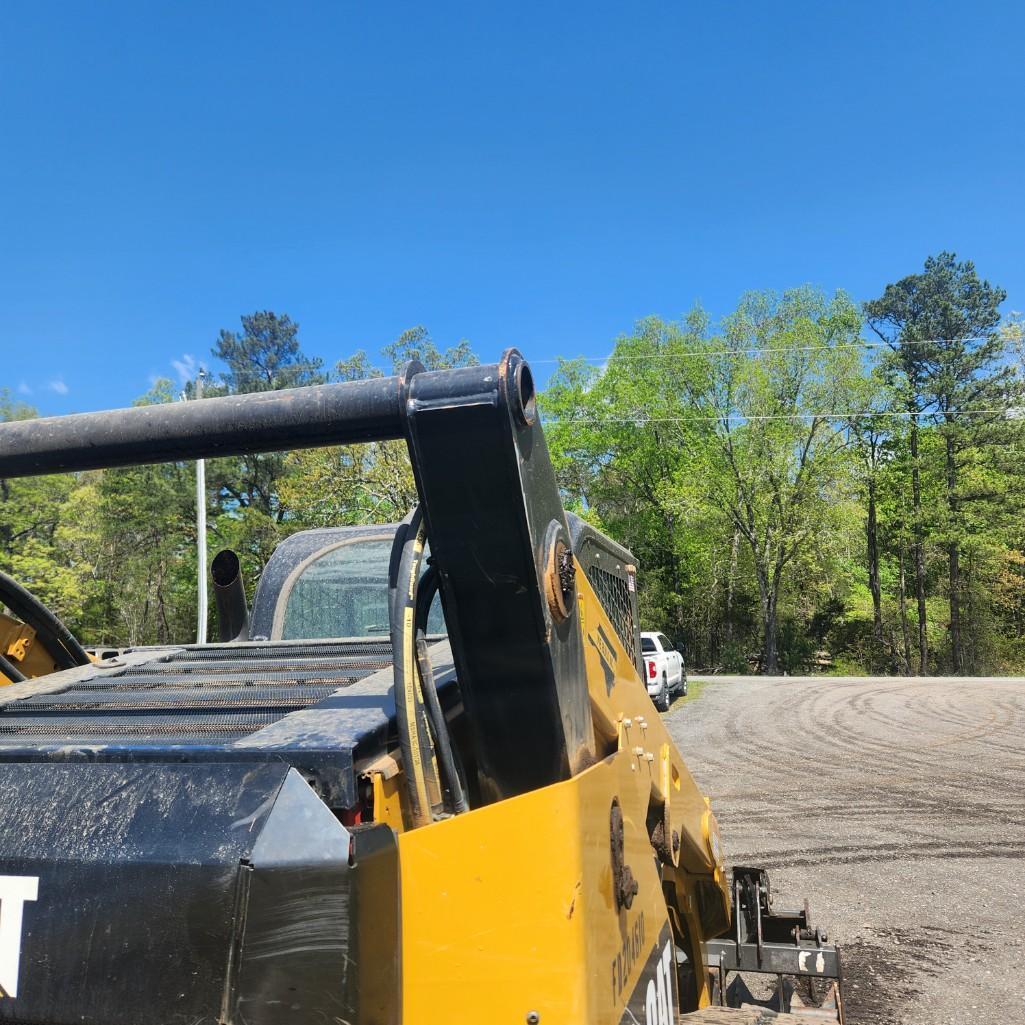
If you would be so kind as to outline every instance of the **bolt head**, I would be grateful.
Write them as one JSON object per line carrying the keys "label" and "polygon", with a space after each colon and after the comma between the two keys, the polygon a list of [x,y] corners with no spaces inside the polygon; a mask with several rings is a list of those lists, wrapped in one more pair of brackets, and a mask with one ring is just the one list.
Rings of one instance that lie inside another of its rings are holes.
{"label": "bolt head", "polygon": [[526,1016],[527,1025],[537,1025],[540,1021],[540,1014],[536,1011],[530,1011]]}

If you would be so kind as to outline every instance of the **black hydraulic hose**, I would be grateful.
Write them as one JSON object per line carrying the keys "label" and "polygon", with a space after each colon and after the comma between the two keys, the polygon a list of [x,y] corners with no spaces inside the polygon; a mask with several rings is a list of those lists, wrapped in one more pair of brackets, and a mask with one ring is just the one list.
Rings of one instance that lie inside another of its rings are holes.
{"label": "black hydraulic hose", "polygon": [[418,583],[416,614],[417,659],[422,693],[426,708],[439,765],[449,792],[452,812],[458,814],[469,810],[461,768],[452,744],[447,721],[439,699],[425,635],[430,609],[438,589],[438,575],[435,567],[429,567]]}
{"label": "black hydraulic hose", "polygon": [[416,642],[418,667],[422,691],[439,765],[449,792],[452,812],[458,814],[468,811],[469,807],[453,749],[446,719],[437,693],[426,639],[423,633],[419,631]]}
{"label": "black hydraulic hose", "polygon": [[91,660],[78,641],[55,615],[33,595],[7,574],[0,572],[0,604],[4,605],[36,632],[36,636],[53,660],[58,669],[67,669],[91,664]]}
{"label": "black hydraulic hose", "polygon": [[416,605],[416,623],[417,629],[426,635],[428,631],[428,622],[432,604],[439,591],[440,582],[438,572],[429,558],[427,569],[423,573],[418,583]]}
{"label": "black hydraulic hose", "polygon": [[418,506],[400,526],[393,546],[389,577],[389,605],[396,721],[413,826],[428,825],[433,819],[429,783],[436,783],[437,776],[420,688],[415,639],[416,597],[425,540],[425,527],[421,510]]}
{"label": "black hydraulic hose", "polygon": [[0,652],[0,673],[7,677],[9,682],[14,683],[24,682],[26,678],[20,670]]}

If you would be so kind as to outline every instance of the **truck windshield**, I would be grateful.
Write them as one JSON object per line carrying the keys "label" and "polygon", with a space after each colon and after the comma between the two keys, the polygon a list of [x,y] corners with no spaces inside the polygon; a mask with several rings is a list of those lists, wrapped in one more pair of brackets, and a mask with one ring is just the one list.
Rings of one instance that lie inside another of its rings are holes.
{"label": "truck windshield", "polygon": [[[388,572],[392,543],[390,539],[367,539],[344,542],[319,554],[305,566],[287,589],[281,631],[281,639],[313,639],[389,635],[388,590]],[[436,597],[428,621],[428,633],[436,635],[446,633],[440,600]]]}

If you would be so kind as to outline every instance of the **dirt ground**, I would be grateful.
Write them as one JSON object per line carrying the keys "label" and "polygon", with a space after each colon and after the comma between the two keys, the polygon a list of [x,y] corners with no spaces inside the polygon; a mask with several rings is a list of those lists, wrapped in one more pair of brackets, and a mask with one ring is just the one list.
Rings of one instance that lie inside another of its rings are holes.
{"label": "dirt ground", "polygon": [[842,948],[850,1025],[1025,1025],[1025,679],[989,678],[874,679],[710,677],[697,701],[677,701],[665,718],[699,785],[712,797],[727,852],[727,863],[762,865],[770,870],[774,890],[793,907],[809,896],[814,918]]}

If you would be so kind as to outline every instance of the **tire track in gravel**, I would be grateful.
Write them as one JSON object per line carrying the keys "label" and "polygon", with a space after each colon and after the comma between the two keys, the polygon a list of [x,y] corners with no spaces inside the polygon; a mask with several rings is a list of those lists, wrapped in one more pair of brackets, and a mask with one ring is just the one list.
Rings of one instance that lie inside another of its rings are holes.
{"label": "tire track in gravel", "polygon": [[[899,788],[902,807],[943,815],[949,811],[949,797],[932,793],[922,783],[936,784],[934,770],[938,751],[982,742],[990,751],[1020,752],[1013,745],[994,742],[994,732],[1013,728],[1015,721],[1006,703],[985,718],[960,716],[961,723],[971,727],[952,732],[937,732],[936,723],[949,723],[951,716],[944,714],[922,715],[923,702],[915,695],[914,705],[883,714],[870,714],[872,695],[864,695],[850,703],[858,718],[854,727],[824,694],[796,697],[792,694],[782,694],[778,715],[799,725],[806,739],[793,770],[794,792],[805,792],[820,779],[822,763],[853,758],[864,766],[866,778],[847,790],[876,790],[883,782],[892,797]],[[1011,782],[1006,766],[989,771],[977,764],[973,767],[974,787],[1002,790]],[[747,762],[775,773],[781,755],[755,742],[744,752]],[[1025,806],[1020,791],[1003,794],[999,806],[987,808],[981,801],[976,808],[977,813],[1000,818],[1008,815],[1008,796],[1016,810]],[[900,714],[912,722],[901,723],[900,738],[881,741],[865,735],[865,722],[873,723],[872,729],[883,732],[894,726]],[[739,735],[765,729],[761,715],[742,717],[736,724]],[[933,738],[926,742],[919,740],[924,735]]]}
{"label": "tire track in gravel", "polygon": [[[974,844],[938,841],[929,843],[889,844],[827,848],[819,847],[805,855],[787,855],[779,864],[786,868],[815,865],[838,865],[890,861],[896,856],[904,860],[920,860],[930,858],[988,859],[989,858],[1025,857],[1025,839],[1018,841]],[[779,858],[778,852],[752,852],[744,851],[744,858],[762,864]]]}
{"label": "tire track in gravel", "polygon": [[[698,701],[676,707],[665,718],[697,782],[711,795],[732,863],[760,863],[774,871],[774,888],[791,904],[809,894],[822,922],[845,949],[845,968],[851,983],[849,1025],[918,1025],[923,1022],[960,1025],[1007,1020],[1007,1007],[1025,1007],[1025,915],[1019,898],[1025,839],[1025,679],[947,679],[711,678]],[[980,986],[982,972],[997,984]],[[967,947],[971,956],[953,956]]]}

